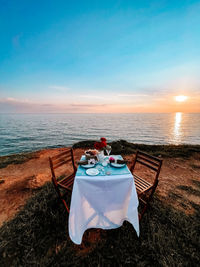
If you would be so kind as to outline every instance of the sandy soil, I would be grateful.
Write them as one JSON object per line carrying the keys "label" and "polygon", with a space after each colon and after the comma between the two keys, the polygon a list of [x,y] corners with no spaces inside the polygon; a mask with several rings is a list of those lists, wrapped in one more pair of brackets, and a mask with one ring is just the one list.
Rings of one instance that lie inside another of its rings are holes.
{"label": "sandy soil", "polygon": [[[48,157],[56,154],[64,150],[64,148],[59,148],[57,149],[53,149],[43,150],[38,152],[39,157],[28,161],[22,164],[9,164],[6,168],[0,169],[0,179],[4,179],[4,183],[0,183],[0,226],[6,221],[12,218],[16,213],[24,204],[28,198],[32,195],[35,189],[41,186],[46,182],[51,180],[51,175],[49,165]],[[199,155],[197,155],[187,160],[176,158],[165,158],[163,164],[160,176],[159,184],[157,190],[158,195],[164,200],[175,206],[177,208],[182,209],[189,213],[193,212],[192,205],[182,205],[183,200],[190,204],[191,202],[200,205],[200,199],[198,194],[192,194],[188,192],[186,187],[188,187],[194,191],[198,190],[198,185],[193,181],[200,181],[200,176]],[[74,154],[76,163],[78,161],[83,153],[84,149],[75,149]],[[145,172],[142,168],[137,171],[142,171],[148,177],[150,176],[150,172]],[[124,157],[129,160],[133,159],[134,155],[129,155]],[[179,188],[180,185],[184,187]]]}

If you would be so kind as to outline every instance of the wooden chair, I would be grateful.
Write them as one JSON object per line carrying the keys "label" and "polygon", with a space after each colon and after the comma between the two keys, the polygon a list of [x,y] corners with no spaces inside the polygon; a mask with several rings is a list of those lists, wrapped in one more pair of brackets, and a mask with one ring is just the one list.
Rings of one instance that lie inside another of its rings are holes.
{"label": "wooden chair", "polygon": [[[162,164],[162,159],[152,156],[140,151],[137,151],[132,165],[130,169],[133,175],[139,200],[143,207],[140,213],[139,214],[139,219],[141,220],[143,216],[149,205],[150,200],[151,200],[154,193],[158,184],[158,180]],[[153,177],[152,182],[146,180],[135,173],[136,165],[137,165],[140,164],[152,170],[151,174],[153,174]]]}
{"label": "wooden chair", "polygon": [[[66,194],[70,192],[71,193],[73,185],[75,174],[77,170],[74,161],[73,149],[71,148],[55,156],[51,157],[49,157],[49,161],[52,175],[52,181],[57,192],[59,197],[63,203],[68,213],[69,213],[69,208],[66,202],[65,198]],[[56,175],[56,172],[58,172],[59,168],[63,170],[64,166],[65,166],[67,167],[67,164],[70,163],[70,168],[68,167],[68,169],[72,169],[68,175],[64,170],[64,175]],[[65,192],[63,194],[62,190],[63,191]]]}

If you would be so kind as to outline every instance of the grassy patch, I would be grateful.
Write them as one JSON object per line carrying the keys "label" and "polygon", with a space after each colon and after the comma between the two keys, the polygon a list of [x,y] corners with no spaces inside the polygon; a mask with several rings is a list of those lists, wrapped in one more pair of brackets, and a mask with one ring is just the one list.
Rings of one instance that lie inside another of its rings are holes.
{"label": "grassy patch", "polygon": [[187,192],[187,193],[192,194],[196,196],[200,196],[200,191],[195,189],[192,187],[190,186],[181,185],[177,186],[177,188]]}
{"label": "grassy patch", "polygon": [[179,194],[172,192],[170,192],[169,195],[170,199],[176,200],[179,199],[183,199],[183,196]]}
{"label": "grassy patch", "polygon": [[191,180],[193,183],[194,184],[199,188],[200,188],[200,181],[195,180]]}
{"label": "grassy patch", "polygon": [[[152,145],[138,144],[130,143],[124,140],[118,140],[120,141],[116,141],[109,143],[112,147],[112,153],[115,154],[122,154],[122,155],[135,153],[138,149],[151,154],[157,156],[161,155],[163,157],[176,157],[187,158],[197,153],[200,153],[200,145]],[[87,140],[89,141],[85,141],[79,142],[73,145],[73,148],[93,148],[94,146],[94,142],[96,141]]]}
{"label": "grassy patch", "polygon": [[15,154],[7,156],[1,156],[0,159],[0,168],[4,168],[8,166],[10,164],[20,164],[25,162],[29,160],[34,158],[38,158],[39,157],[37,153],[38,152],[33,152],[29,153],[25,153]]}
{"label": "grassy patch", "polygon": [[188,216],[181,212],[173,210],[171,207],[167,206],[155,196],[151,208],[145,215],[141,225],[141,229],[140,238],[138,239],[132,226],[126,221],[122,227],[113,230],[103,231],[100,241],[95,243],[88,253],[80,254],[80,248],[72,243],[68,236],[68,225],[67,227],[68,216],[59,200],[51,183],[47,183],[32,197],[14,219],[4,224],[0,229],[0,266],[105,266],[123,266],[127,265],[138,266],[198,266],[200,260],[199,251],[199,210],[192,215]]}
{"label": "grassy patch", "polygon": [[200,205],[199,205],[192,201],[189,201],[189,203],[196,211],[196,212],[200,213]]}

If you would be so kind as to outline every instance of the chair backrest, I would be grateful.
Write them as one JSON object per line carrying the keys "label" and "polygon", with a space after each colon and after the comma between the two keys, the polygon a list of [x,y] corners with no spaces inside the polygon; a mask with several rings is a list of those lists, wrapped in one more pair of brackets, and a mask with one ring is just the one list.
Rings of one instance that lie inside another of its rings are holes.
{"label": "chair backrest", "polygon": [[[74,159],[73,150],[72,148],[69,148],[55,156],[51,157],[49,157],[50,166],[52,175],[52,179],[57,185],[57,181],[58,177],[56,175],[56,169],[57,169],[64,166],[62,165],[65,165],[69,163],[71,163],[71,165],[73,168],[72,174],[71,172],[69,176],[75,175],[77,169],[75,165]],[[67,179],[67,176],[66,177]]]}
{"label": "chair backrest", "polygon": [[146,167],[151,169],[152,170],[156,173],[155,178],[154,184],[155,183],[157,183],[162,164],[162,159],[159,158],[148,154],[140,151],[137,151],[135,157],[133,161],[133,165],[130,168],[132,174],[135,168],[137,162],[138,163]]}

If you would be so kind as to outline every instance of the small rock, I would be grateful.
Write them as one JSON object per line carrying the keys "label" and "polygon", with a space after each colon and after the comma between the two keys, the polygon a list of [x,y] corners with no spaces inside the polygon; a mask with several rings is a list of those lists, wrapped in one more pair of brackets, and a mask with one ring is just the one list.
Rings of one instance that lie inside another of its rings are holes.
{"label": "small rock", "polygon": [[0,179],[0,184],[4,183],[6,181],[4,179]]}

